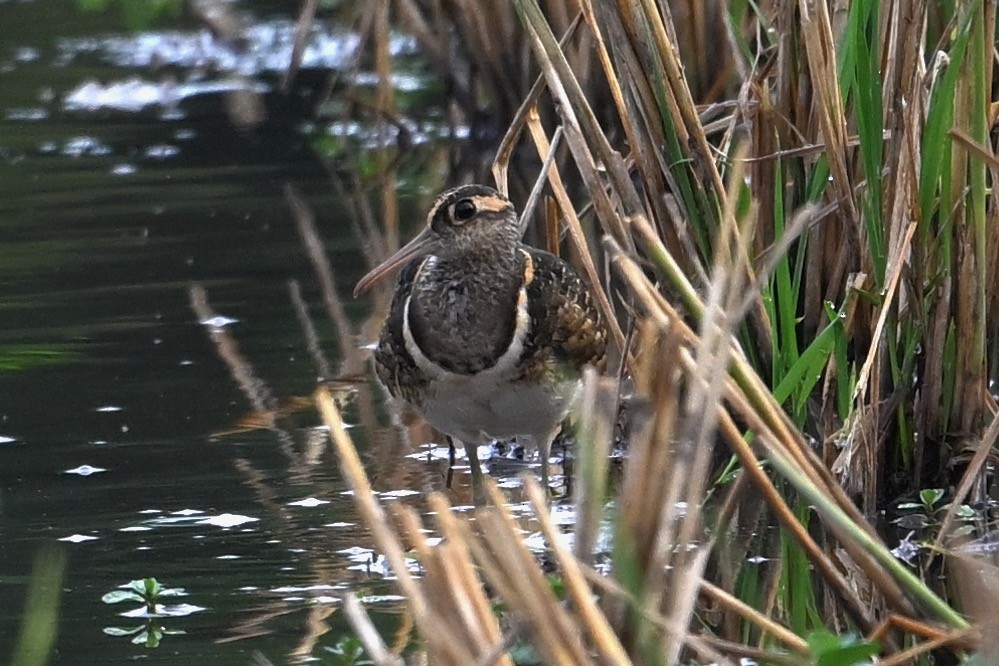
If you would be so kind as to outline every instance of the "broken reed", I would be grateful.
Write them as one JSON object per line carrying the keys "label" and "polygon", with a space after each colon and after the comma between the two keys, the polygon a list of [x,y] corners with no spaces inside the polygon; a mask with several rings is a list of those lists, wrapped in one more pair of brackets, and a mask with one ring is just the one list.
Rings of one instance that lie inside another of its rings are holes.
{"label": "broken reed", "polygon": [[[598,290],[601,307],[623,325],[614,334],[634,382],[651,372],[627,467],[658,474],[628,477],[617,492],[615,570],[609,577],[585,576],[619,642],[632,660],[673,661],[682,645],[706,659],[773,649],[804,650],[791,636],[853,628],[879,642],[888,660],[967,641],[966,622],[888,553],[866,520],[891,497],[957,481],[945,475],[968,448],[976,451],[961,480],[959,495],[968,495],[988,456],[981,434],[993,411],[987,360],[996,356],[997,209],[988,186],[995,161],[991,141],[995,2],[933,3],[925,1],[829,3],[813,0],[628,2],[582,0],[576,20],[531,0],[512,0],[511,5],[491,4],[489,24],[476,21],[469,3],[399,4],[394,15],[434,55],[464,49],[476,75],[473,99],[523,100],[493,165],[497,184],[505,188],[511,161],[527,147],[543,159],[558,123],[569,153],[544,174],[579,270]],[[591,544],[604,493],[600,455],[608,441],[607,418],[584,427],[578,534]],[[708,489],[701,474],[714,426],[737,460],[737,472]],[[597,640],[596,620],[572,617],[589,652],[615,649]],[[526,616],[523,626],[548,654],[577,654],[578,644],[548,644]],[[708,532],[700,510],[707,490],[724,498]],[[508,607],[554,610],[525,589]],[[492,578],[490,556],[469,546],[475,564]],[[476,520],[453,534],[483,539]],[[540,71],[533,86],[507,73]],[[678,516],[672,504],[683,491],[689,514]],[[594,250],[610,261],[610,274],[600,273]],[[575,553],[580,571],[587,572],[588,552]],[[625,332],[637,326],[643,332],[627,347]],[[495,636],[483,617],[476,637]],[[764,558],[761,566],[745,566],[750,556]],[[582,197],[564,183],[579,180]],[[674,387],[690,388],[679,401]]]}

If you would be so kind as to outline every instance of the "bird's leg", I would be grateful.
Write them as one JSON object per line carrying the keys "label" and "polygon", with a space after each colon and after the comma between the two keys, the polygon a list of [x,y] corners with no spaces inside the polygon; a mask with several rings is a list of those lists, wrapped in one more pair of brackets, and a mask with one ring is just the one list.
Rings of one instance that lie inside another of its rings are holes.
{"label": "bird's leg", "polygon": [[470,467],[473,502],[477,506],[485,504],[485,500],[483,482],[483,472],[478,458],[477,445],[474,441],[469,442],[465,442],[464,446]]}
{"label": "bird's leg", "polygon": [[541,466],[541,483],[545,493],[546,498],[550,497],[552,493],[549,478],[549,464],[551,451],[552,437],[546,437],[537,439],[538,450]]}
{"label": "bird's leg", "polygon": [[454,440],[451,436],[447,436],[447,440],[449,449],[448,455],[449,465],[446,477],[446,488],[451,490],[452,486],[453,474],[456,456],[456,449]]}
{"label": "bird's leg", "polygon": [[570,456],[568,444],[566,438],[562,437],[562,458],[563,478],[564,498],[568,499],[572,498],[573,494],[574,468],[574,459]]}
{"label": "bird's leg", "polygon": [[[552,431],[539,437],[534,437],[537,444],[541,465],[541,483],[546,493],[546,497],[551,497],[553,492],[549,485],[549,461],[553,443],[557,438],[563,426],[559,423]],[[565,463],[565,454],[563,451],[563,470]]]}

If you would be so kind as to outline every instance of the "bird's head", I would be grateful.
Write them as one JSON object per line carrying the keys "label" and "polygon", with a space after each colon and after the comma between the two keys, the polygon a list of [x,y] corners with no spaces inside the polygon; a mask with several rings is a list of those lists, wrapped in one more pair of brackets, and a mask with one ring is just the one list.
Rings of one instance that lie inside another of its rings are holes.
{"label": "bird's head", "polygon": [[495,249],[515,248],[522,234],[516,211],[510,201],[496,190],[485,185],[465,185],[448,190],[438,196],[428,215],[426,226],[420,234],[394,254],[373,269],[359,281],[354,291],[354,297],[364,293],[416,257],[435,255],[443,260]]}

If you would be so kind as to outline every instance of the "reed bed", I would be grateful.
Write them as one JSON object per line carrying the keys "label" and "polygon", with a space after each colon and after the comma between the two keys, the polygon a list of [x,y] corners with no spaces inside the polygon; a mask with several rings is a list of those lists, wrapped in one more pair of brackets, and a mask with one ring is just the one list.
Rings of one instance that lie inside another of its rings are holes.
{"label": "reed bed", "polygon": [[[764,663],[956,663],[976,650],[997,659],[992,640],[980,640],[996,607],[969,580],[996,580],[994,568],[974,553],[989,552],[986,537],[956,556],[955,518],[963,503],[984,500],[999,422],[989,386],[996,359],[998,219],[991,183],[998,164],[993,151],[996,2],[763,0],[759,2],[579,0],[569,12],[532,0],[490,3],[485,26],[477,3],[400,1],[394,13],[425,47],[431,63],[459,51],[476,74],[476,91],[514,120],[497,148],[492,176],[502,190],[531,154],[535,168],[544,162],[557,131],[566,146],[539,176],[547,182],[546,221],[613,323],[621,371],[609,377],[587,376],[577,422],[578,462],[572,546],[552,524],[541,492],[529,477],[525,485],[558,569],[564,596],[542,576],[499,490],[490,485],[487,504],[470,514],[453,513],[442,494],[430,498],[442,544],[429,545],[420,516],[398,505],[382,506],[371,493],[338,407],[322,388],[316,398],[374,541],[392,565],[422,641],[418,651],[431,664],[512,663],[511,647],[528,642],[545,664],[727,662],[748,658]],[[950,508],[934,514],[936,531],[915,567],[895,556],[870,521],[901,499],[939,486]],[[628,454],[619,481],[608,483],[608,456],[624,397]],[[353,603],[349,614],[381,664],[396,662]],[[592,562],[597,533],[612,533],[611,567],[598,572]],[[403,559],[416,552],[424,574],[412,577]],[[939,580],[952,565],[959,571],[950,587]],[[989,536],[984,518],[973,534]]]}

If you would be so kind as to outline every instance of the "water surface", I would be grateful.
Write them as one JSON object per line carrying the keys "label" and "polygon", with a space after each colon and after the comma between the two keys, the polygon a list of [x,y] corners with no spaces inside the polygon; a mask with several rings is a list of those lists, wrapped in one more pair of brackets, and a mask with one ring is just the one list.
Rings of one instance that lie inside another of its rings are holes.
{"label": "water surface", "polygon": [[[398,623],[398,601],[354,509],[311,406],[304,402],[325,370],[310,351],[289,293],[289,280],[297,280],[328,364],[337,373],[341,342],[325,314],[317,280],[303,248],[284,191],[294,186],[313,213],[349,316],[359,324],[370,306],[349,299],[350,288],[366,267],[345,207],[313,149],[312,99],[319,81],[356,49],[357,38],[324,22],[314,33],[299,86],[288,96],[275,91],[289,52],[293,16],[274,12],[284,3],[236,4],[252,39],[232,50],[185,17],[131,33],[108,15],[83,15],[68,1],[0,2],[0,326],[0,661],[13,650],[33,563],[42,547],[55,545],[67,554],[55,663],[118,663],[136,658],[159,663],[247,663],[256,651],[277,664],[300,659],[331,661],[338,642],[351,633],[338,608],[343,594],[359,593],[387,632]],[[393,428],[354,429],[379,490],[405,496],[440,482],[441,464],[402,447]],[[133,643],[147,621],[127,616],[135,604],[102,604],[101,596],[134,579],[151,577],[188,595],[165,600],[174,616],[154,621],[169,632],[155,650]],[[200,285],[241,362],[269,409],[298,404],[276,420],[252,416],[253,401],[217,347],[219,336],[191,308],[192,285]],[[242,93],[262,104],[264,122],[248,128],[235,125],[229,112]],[[367,404],[378,404],[379,394],[364,388]],[[370,432],[378,434],[378,448],[369,447]]]}

